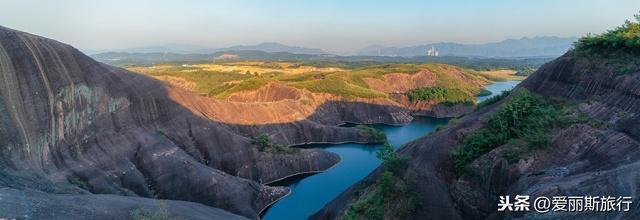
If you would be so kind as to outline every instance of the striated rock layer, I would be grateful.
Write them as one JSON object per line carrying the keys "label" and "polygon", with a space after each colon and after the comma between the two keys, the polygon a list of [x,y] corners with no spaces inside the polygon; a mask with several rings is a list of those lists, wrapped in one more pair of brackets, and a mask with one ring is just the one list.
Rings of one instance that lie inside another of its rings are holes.
{"label": "striated rock layer", "polygon": [[[407,172],[416,183],[416,189],[422,203],[413,215],[415,219],[512,219],[516,218],[533,219],[637,219],[640,213],[635,204],[639,203],[640,153],[640,72],[620,74],[611,66],[603,61],[578,57],[569,53],[541,67],[538,71],[518,86],[547,97],[561,99],[576,105],[579,112],[604,122],[605,127],[579,123],[563,128],[554,130],[551,134],[551,142],[548,149],[534,153],[511,163],[503,156],[508,144],[499,147],[473,161],[474,174],[458,176],[453,170],[450,153],[461,145],[465,135],[484,127],[486,120],[503,104],[504,100],[467,115],[459,122],[431,135],[408,144],[399,150],[401,154],[411,158]],[[561,196],[633,196],[633,204],[630,212],[550,212],[546,214],[534,213],[497,213],[498,197],[502,195]],[[354,201],[354,192],[375,183],[376,176],[381,172],[377,171],[342,194],[314,216],[315,219],[333,219],[341,216],[349,202]]]}
{"label": "striated rock layer", "polygon": [[[135,198],[142,197],[197,202],[208,206],[185,202],[167,201],[169,213],[196,219],[206,215],[219,216],[235,216],[227,212],[250,218],[257,218],[257,213],[289,192],[287,188],[266,186],[259,182],[267,182],[298,173],[325,170],[339,161],[338,155],[314,150],[301,150],[286,154],[268,151],[260,152],[249,138],[226,125],[209,119],[206,115],[185,104],[200,97],[182,89],[164,86],[162,82],[145,76],[96,62],[68,45],[26,33],[0,27],[0,186],[3,192],[0,201],[0,207],[15,207],[10,214],[41,217],[45,210],[54,210],[86,203],[87,207],[60,216],[64,219],[126,218],[133,207],[148,209],[154,200]],[[109,206],[108,210],[112,215],[102,213],[98,206]],[[19,203],[14,199],[19,196],[29,201]],[[120,196],[99,196],[95,194],[111,194]]]}

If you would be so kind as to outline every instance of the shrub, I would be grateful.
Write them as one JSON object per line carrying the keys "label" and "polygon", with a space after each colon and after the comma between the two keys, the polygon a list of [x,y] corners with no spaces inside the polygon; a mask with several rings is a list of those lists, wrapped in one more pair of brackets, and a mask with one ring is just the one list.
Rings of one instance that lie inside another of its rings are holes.
{"label": "shrub", "polygon": [[613,52],[620,50],[633,53],[640,53],[640,15],[634,15],[636,22],[629,21],[627,20],[623,25],[599,35],[595,35],[589,34],[579,39],[574,46],[576,51],[591,53]]}
{"label": "shrub", "polygon": [[500,94],[487,99],[481,102],[476,105],[476,109],[479,109],[485,106],[487,106],[495,103],[501,100],[509,95],[510,91],[509,90],[505,90],[500,93]]}
{"label": "shrub", "polygon": [[89,186],[86,180],[81,179],[75,176],[71,176],[73,177],[68,178],[69,183],[73,184],[85,190],[89,190]]}
{"label": "shrub", "polygon": [[397,154],[393,148],[389,143],[385,141],[385,142],[381,147],[377,153],[377,158],[381,159],[383,163],[383,166],[386,170],[398,175],[406,168],[407,163],[407,159],[402,157]]}
{"label": "shrub", "polygon": [[263,151],[271,145],[269,137],[267,134],[261,134],[255,139],[254,143],[255,143],[259,146],[259,150],[262,151]]}
{"label": "shrub", "polygon": [[424,87],[409,91],[407,94],[409,98],[412,102],[424,100],[431,100],[448,105],[463,104],[470,104],[474,103],[474,98],[466,92],[461,89],[456,88],[434,87]]}
{"label": "shrub", "polygon": [[573,54],[581,57],[592,58],[596,58],[605,62],[613,68],[616,74],[625,74],[640,71],[640,59],[638,55],[640,55],[640,15],[635,15],[636,22],[627,21],[621,26],[601,34],[595,35],[589,34],[579,39],[574,45]]}
{"label": "shrub", "polygon": [[406,175],[414,177],[410,178],[408,183],[400,177],[407,165],[407,160],[399,156],[388,142],[385,142],[378,151],[376,156],[383,161],[382,165],[384,170],[368,193],[353,203],[348,206],[342,218],[346,220],[359,219],[385,219],[391,212],[394,217],[402,219],[408,218],[418,208],[420,201],[416,192],[415,194],[415,181],[411,182],[411,180],[415,180],[415,175]]}
{"label": "shrub", "polygon": [[456,171],[461,172],[467,169],[468,164],[479,157],[495,148],[508,142],[513,139],[522,139],[526,142],[529,149],[538,149],[546,147],[550,142],[548,134],[550,130],[559,125],[562,124],[563,116],[566,112],[562,105],[545,99],[540,96],[527,91],[528,90],[521,89],[493,115],[489,119],[486,127],[468,135],[464,138],[462,147],[452,153],[452,157]]}
{"label": "shrub", "polygon": [[258,150],[262,152],[265,151],[271,150],[280,153],[293,153],[297,151],[297,150],[280,144],[272,143],[268,135],[263,133],[258,136],[258,137],[254,138],[253,143],[257,145],[258,146]]}
{"label": "shrub", "polygon": [[355,127],[366,133],[366,135],[376,141],[381,142],[386,141],[386,135],[383,131],[372,127],[367,125],[358,125]]}

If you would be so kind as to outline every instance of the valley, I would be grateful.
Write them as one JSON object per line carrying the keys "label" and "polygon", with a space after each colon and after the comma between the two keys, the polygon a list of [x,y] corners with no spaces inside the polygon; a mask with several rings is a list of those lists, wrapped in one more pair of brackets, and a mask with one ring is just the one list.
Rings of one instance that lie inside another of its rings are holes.
{"label": "valley", "polygon": [[[379,149],[380,145],[360,144],[341,144],[337,145],[325,145],[319,146],[311,145],[302,147],[318,147],[337,154],[343,159],[335,166],[324,172],[310,176],[296,177],[271,184],[281,186],[287,186],[291,188],[292,192],[265,211],[263,219],[306,219],[316,212],[346,189],[366,176],[380,165],[381,161],[376,157],[376,153]],[[390,145],[396,150],[403,145],[433,132],[438,128],[446,125],[449,119],[441,119],[426,117],[416,117],[410,124],[399,126],[377,125],[373,126],[384,132]],[[492,83],[484,87],[493,94],[476,98],[480,101],[494,97],[504,91],[508,91],[515,87],[520,81],[506,81]]]}
{"label": "valley", "polygon": [[[290,193],[290,188],[264,185],[299,173],[323,172],[341,161],[338,154],[318,149],[293,148],[292,145],[329,143],[381,143],[375,130],[340,125],[345,123],[403,125],[411,123],[417,115],[441,118],[462,115],[472,110],[474,97],[490,82],[487,73],[445,64],[361,63],[351,66],[258,61],[220,64],[157,65],[128,68],[141,74],[97,62],[68,45],[34,35],[2,27],[0,31],[0,60],[3,79],[1,108],[7,112],[1,119],[3,155],[1,175],[3,187],[8,187],[0,202],[0,211],[15,216],[27,215],[41,217],[57,209],[78,205],[73,202],[56,203],[55,201],[85,201],[85,209],[77,211],[98,218],[106,216],[97,207],[118,201],[123,205],[107,207],[114,216],[162,212],[172,216],[202,218],[203,212],[222,217],[231,214],[254,219],[266,207]],[[434,86],[446,91],[455,90],[457,95],[410,100],[407,94],[417,89]],[[23,203],[9,205],[2,203],[18,196],[25,190],[34,190]],[[201,212],[189,214],[179,210],[197,203],[218,209],[199,208]],[[37,210],[30,208],[37,203],[49,204]],[[58,215],[62,218],[77,215],[72,212]],[[142,197],[150,200],[133,200],[127,197]],[[110,194],[115,196],[103,198],[96,194]],[[155,199],[165,199],[167,203],[158,203]],[[185,204],[174,200],[194,202]]]}
{"label": "valley", "polygon": [[[41,36],[0,25],[0,219],[45,219],[49,220],[104,219],[159,220],[174,219],[313,219],[376,220],[425,219],[638,219],[640,165],[640,16],[602,34],[587,34],[580,38],[541,36],[496,41],[493,37],[517,36],[516,26],[546,34],[541,28],[563,23],[540,25],[517,23],[482,28],[483,19],[471,26],[464,23],[444,29],[413,29],[428,24],[423,8],[405,7],[400,15],[388,8],[367,4],[376,16],[351,19],[324,17],[308,14],[294,17],[301,22],[265,19],[263,10],[249,10],[232,20],[226,13],[235,7],[211,7],[222,3],[198,2],[221,11],[197,10],[190,4],[164,8],[191,9],[189,13],[175,13],[188,20],[154,20],[154,13],[135,11],[143,20],[115,19],[111,16],[86,14],[70,17],[105,22],[88,35],[86,23],[76,32],[54,33],[64,25],[43,31],[39,25],[27,26],[43,32]],[[604,197],[632,203],[629,210],[576,210],[511,210],[509,198],[530,199],[550,198],[557,206],[559,198]],[[87,45],[131,45],[131,49],[80,50],[65,42]],[[263,7],[286,17],[294,10],[271,2]],[[361,5],[346,7],[324,2],[328,11],[339,9],[361,10]],[[443,19],[461,10],[431,10],[429,15],[445,12]],[[131,31],[146,37],[116,37]],[[78,4],[77,8],[108,8],[111,2],[97,7]],[[475,12],[456,15],[468,22]],[[287,44],[265,41],[278,36]],[[244,32],[246,26],[254,26],[255,35]],[[233,27],[205,20],[229,22]],[[166,2],[139,8],[156,8]],[[83,22],[63,22],[71,27]],[[149,29],[140,29],[140,23],[149,24]],[[139,45],[148,42],[166,46]],[[415,13],[415,17],[403,17],[405,13]],[[59,36],[59,41],[42,36]],[[344,32],[329,34],[333,28]],[[327,35],[314,33],[321,28]],[[171,45],[170,40],[186,41]],[[90,56],[81,51],[95,51]],[[206,46],[188,45],[200,42]]]}

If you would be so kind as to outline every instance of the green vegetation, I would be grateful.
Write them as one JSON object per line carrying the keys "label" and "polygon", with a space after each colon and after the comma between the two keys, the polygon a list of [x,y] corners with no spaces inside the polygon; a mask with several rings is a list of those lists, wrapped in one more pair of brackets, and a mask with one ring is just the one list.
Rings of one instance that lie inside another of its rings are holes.
{"label": "green vegetation", "polygon": [[383,131],[367,125],[358,125],[355,127],[366,133],[368,137],[370,137],[374,140],[378,142],[383,142],[387,140],[386,134]]}
{"label": "green vegetation", "polygon": [[[340,62],[317,63],[312,66],[304,62],[287,62],[247,61],[247,62],[213,63],[190,65],[163,64],[151,66],[128,67],[129,70],[143,73],[196,92],[219,99],[225,99],[237,92],[254,90],[273,82],[277,82],[301,89],[306,89],[312,92],[333,94],[346,99],[361,98],[390,98],[387,93],[370,88],[366,81],[367,78],[378,79],[384,79],[385,74],[396,73],[413,74],[425,70],[435,74],[437,87],[454,93],[442,97],[446,103],[451,104],[464,102],[473,103],[474,95],[481,91],[477,84],[472,84],[466,80],[471,80],[479,82],[486,81],[486,73],[442,64],[381,63],[373,62],[362,62],[345,64]],[[465,80],[460,79],[461,75]],[[498,74],[498,78],[503,76]]]}
{"label": "green vegetation", "polygon": [[599,35],[588,35],[579,39],[575,45],[575,51],[582,51],[590,53],[597,53],[623,51],[634,53],[640,53],[640,15],[634,15],[636,22],[626,21],[623,25]]}
{"label": "green vegetation", "polygon": [[322,79],[316,80],[307,81],[289,84],[292,86],[298,88],[303,88],[313,92],[334,94],[346,98],[377,98],[381,97],[383,98],[387,97],[387,94],[364,87],[353,84],[343,78],[336,75],[331,75]]}
{"label": "green vegetation", "polygon": [[[463,172],[471,173],[470,163],[481,156],[498,147],[505,144],[509,146],[503,156],[511,162],[517,161],[521,155],[545,148],[550,144],[550,134],[554,128],[562,128],[579,123],[584,123],[596,128],[605,128],[606,124],[583,113],[576,112],[576,107],[561,101],[547,99],[523,89],[518,89],[511,97],[495,114],[490,117],[485,127],[467,135],[463,141],[463,145],[451,154],[454,164],[454,168],[458,173]],[[497,100],[504,98],[508,93],[504,92]],[[492,99],[489,103],[497,102]]]}
{"label": "green vegetation", "polygon": [[501,94],[494,96],[485,100],[484,100],[476,105],[476,109],[479,109],[485,106],[487,106],[495,103],[501,100],[506,97],[510,94],[510,92],[509,90],[505,90],[501,92]]}
{"label": "green vegetation", "polygon": [[452,153],[455,168],[457,172],[468,171],[468,165],[474,160],[497,147],[515,139],[519,139],[525,142],[528,149],[532,150],[545,148],[550,142],[548,135],[552,129],[560,125],[568,112],[562,104],[544,99],[540,96],[522,89],[517,91],[514,96],[497,111],[494,115],[490,117],[486,127],[466,136],[463,142],[463,146]]}
{"label": "green vegetation", "polygon": [[390,215],[399,218],[407,218],[416,210],[419,205],[419,200],[417,195],[414,190],[415,186],[415,180],[406,181],[401,178],[407,165],[407,159],[399,156],[388,142],[385,142],[378,152],[377,157],[383,161],[383,172],[377,180],[375,185],[371,186],[371,190],[364,195],[357,201],[349,205],[346,210],[343,219],[347,220],[364,219],[383,219]]}
{"label": "green vegetation", "polygon": [[480,97],[487,96],[491,95],[493,93],[490,91],[485,89],[481,89],[481,91],[476,95]]}
{"label": "green vegetation", "polygon": [[291,148],[280,144],[274,143],[272,143],[268,135],[266,134],[260,134],[258,137],[254,138],[253,143],[257,145],[258,146],[258,150],[262,152],[267,151],[274,151],[278,153],[292,153],[297,152],[297,149]]}
{"label": "green vegetation", "polygon": [[466,92],[460,89],[456,88],[430,87],[421,88],[415,89],[409,92],[408,96],[411,101],[431,100],[448,105],[463,104],[474,104],[475,98]]}
{"label": "green vegetation", "polygon": [[522,67],[517,67],[515,70],[517,71],[516,75],[519,76],[528,76],[532,74],[538,69],[530,66],[520,66]]}
{"label": "green vegetation", "polygon": [[457,171],[462,171],[466,169],[469,163],[484,154],[501,145],[505,144],[512,139],[524,139],[531,148],[544,148],[548,143],[548,138],[546,134],[559,123],[559,119],[563,112],[562,106],[550,103],[541,97],[524,90],[519,90],[498,112],[489,119],[487,128],[482,129],[466,136],[463,142],[463,146],[452,154],[454,161],[454,165]]}
{"label": "green vegetation", "polygon": [[440,65],[425,65],[422,67],[436,74],[436,86],[419,88],[409,91],[407,94],[411,101],[431,100],[451,106],[457,104],[467,104],[471,105],[475,103],[476,95],[481,92],[481,88],[466,81],[455,78],[451,72],[457,72],[466,78],[481,81],[486,81],[486,78],[479,72],[471,70],[467,70],[452,66]]}
{"label": "green vegetation", "polygon": [[223,89],[215,90],[211,90],[208,95],[215,95],[215,97],[221,99],[226,98],[232,94],[236,92],[245,91],[255,90],[275,80],[273,80],[267,77],[261,76],[253,77],[245,80],[240,83],[230,84],[227,86],[221,88]]}
{"label": "green vegetation", "polygon": [[89,187],[87,182],[86,181],[74,176],[73,176],[69,178],[68,179],[69,183],[70,183],[79,187],[85,190],[89,190]]}
{"label": "green vegetation", "polygon": [[602,34],[594,35],[590,34],[579,39],[575,44],[572,52],[579,56],[604,60],[613,67],[617,74],[624,74],[634,72],[640,70],[640,59],[638,55],[640,55],[640,15],[634,15],[637,22],[627,21],[623,25]]}
{"label": "green vegetation", "polygon": [[396,153],[392,146],[387,142],[385,142],[376,154],[377,158],[382,159],[383,168],[387,171],[391,172],[395,175],[399,176],[406,167],[407,159],[402,157]]}

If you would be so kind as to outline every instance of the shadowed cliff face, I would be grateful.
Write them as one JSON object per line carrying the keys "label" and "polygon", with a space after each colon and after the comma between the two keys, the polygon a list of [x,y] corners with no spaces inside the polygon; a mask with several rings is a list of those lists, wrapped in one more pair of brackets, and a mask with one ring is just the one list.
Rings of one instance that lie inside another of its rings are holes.
{"label": "shadowed cliff face", "polygon": [[[586,123],[576,123],[566,127],[555,129],[550,133],[551,141],[548,148],[522,157],[516,161],[508,161],[504,154],[509,144],[498,147],[473,161],[471,166],[475,171],[471,174],[455,174],[451,160],[451,152],[461,146],[465,136],[486,126],[486,122],[510,97],[465,116],[461,121],[429,136],[408,144],[399,150],[401,154],[410,157],[409,167],[405,173],[411,173],[411,178],[405,174],[404,179],[412,178],[417,183],[416,190],[421,200],[421,205],[413,215],[417,219],[482,219],[545,218],[580,219],[633,219],[640,215],[640,210],[632,208],[630,212],[610,212],[604,213],[572,212],[540,214],[532,211],[527,216],[497,213],[498,196],[504,195],[559,196],[633,196],[633,205],[639,202],[640,185],[637,180],[640,176],[640,126],[640,73],[617,74],[614,68],[602,61],[578,57],[569,53],[545,65],[518,86],[548,98],[558,99],[576,107],[576,112],[604,122],[604,127]],[[354,201],[354,192],[375,183],[379,171],[373,173],[360,183],[353,186],[315,215],[315,220],[340,217],[349,201]]]}
{"label": "shadowed cliff face", "polygon": [[[43,193],[83,194],[80,198],[97,201],[88,204],[87,213],[69,218],[99,218],[99,209],[90,208],[118,202],[148,204],[154,201],[120,197],[98,198],[92,194],[112,194],[124,196],[193,201],[255,219],[260,210],[289,192],[286,188],[265,186],[258,182],[267,182],[297,173],[325,170],[340,160],[335,154],[312,150],[301,150],[294,153],[284,154],[258,151],[249,138],[182,105],[172,94],[178,94],[185,100],[196,96],[178,88],[170,88],[151,78],[96,62],[68,45],[33,35],[0,27],[0,128],[0,187],[10,195],[22,191],[34,191],[24,197],[48,205],[39,211],[59,207],[56,201],[64,202],[73,197],[39,195]],[[190,218],[189,213],[183,211],[194,204],[169,201],[169,206],[179,205],[183,208],[169,209]],[[123,205],[109,208],[117,218],[136,207]],[[218,209],[200,207],[201,213],[223,216],[230,214]],[[23,204],[26,213],[37,213],[27,202]],[[11,203],[11,199],[1,199],[0,207],[5,207],[3,203]]]}

